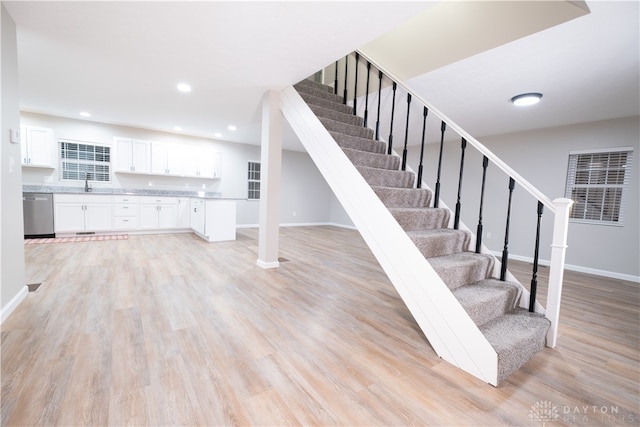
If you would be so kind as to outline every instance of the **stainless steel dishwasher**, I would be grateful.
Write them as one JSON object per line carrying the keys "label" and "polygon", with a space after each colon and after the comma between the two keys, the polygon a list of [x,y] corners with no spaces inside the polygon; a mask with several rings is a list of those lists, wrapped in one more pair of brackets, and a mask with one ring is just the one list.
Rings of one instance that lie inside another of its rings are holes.
{"label": "stainless steel dishwasher", "polygon": [[23,206],[24,234],[25,238],[55,237],[54,228],[54,219],[53,194],[49,193],[23,193]]}

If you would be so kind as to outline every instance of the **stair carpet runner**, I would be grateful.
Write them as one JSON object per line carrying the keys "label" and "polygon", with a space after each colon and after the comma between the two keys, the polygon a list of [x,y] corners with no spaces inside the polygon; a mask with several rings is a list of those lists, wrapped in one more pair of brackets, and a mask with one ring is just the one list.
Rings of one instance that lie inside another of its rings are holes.
{"label": "stair carpet runner", "polygon": [[308,80],[303,80],[294,86],[298,92],[418,248],[443,280],[498,354],[498,384],[545,347],[546,333],[551,323],[543,316],[518,307],[521,291],[520,285],[491,278],[495,260],[493,256],[469,251],[470,236],[467,232],[447,228],[451,213],[448,209],[430,207],[432,195],[431,190],[415,188],[415,173],[400,170],[400,157],[387,154],[386,143],[373,139],[373,129],[363,127],[363,119],[352,114],[352,107],[343,104],[343,97],[333,94],[333,88]]}

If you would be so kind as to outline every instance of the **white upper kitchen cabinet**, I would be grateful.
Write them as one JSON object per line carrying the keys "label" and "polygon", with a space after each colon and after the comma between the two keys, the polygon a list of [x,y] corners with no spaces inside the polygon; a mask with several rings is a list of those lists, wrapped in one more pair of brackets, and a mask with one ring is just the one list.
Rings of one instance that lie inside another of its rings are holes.
{"label": "white upper kitchen cabinet", "polygon": [[182,151],[173,146],[156,143],[151,143],[151,174],[181,176],[185,175],[185,156]]}
{"label": "white upper kitchen cabinet", "polygon": [[151,172],[151,144],[146,141],[115,137],[114,139],[116,150],[116,163],[115,172],[124,172],[148,174]]}
{"label": "white upper kitchen cabinet", "polygon": [[54,134],[52,129],[29,126],[23,126],[21,129],[21,166],[49,168],[56,168],[56,143]]}
{"label": "white upper kitchen cabinet", "polygon": [[200,152],[198,158],[196,176],[202,178],[220,178],[220,153],[207,150],[204,151]]}
{"label": "white upper kitchen cabinet", "polygon": [[165,175],[211,179],[220,177],[220,153],[209,150],[205,150],[188,147],[176,144],[171,144],[151,143],[151,174]]}

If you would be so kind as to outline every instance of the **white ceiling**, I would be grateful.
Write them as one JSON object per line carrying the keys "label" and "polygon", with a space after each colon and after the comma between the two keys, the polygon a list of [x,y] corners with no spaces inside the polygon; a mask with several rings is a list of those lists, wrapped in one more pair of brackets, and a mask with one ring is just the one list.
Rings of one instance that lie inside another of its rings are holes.
{"label": "white ceiling", "polygon": [[[640,1],[586,1],[592,13],[435,70],[407,81],[410,87],[475,137],[631,116],[640,114]],[[508,101],[515,95],[528,92],[540,92],[544,96],[540,104],[525,108],[515,107]]]}
{"label": "white ceiling", "polygon": [[[262,1],[145,2],[29,2],[3,2],[17,26],[21,110],[80,119],[80,111],[89,111],[94,121],[173,132],[174,126],[180,126],[185,134],[214,138],[214,133],[221,132],[223,140],[254,144],[260,143],[261,98],[267,89],[279,89],[297,82],[430,6],[429,2],[269,2]],[[176,84],[182,81],[189,83],[193,89],[189,94],[177,93]],[[226,128],[233,123],[238,131],[232,132]]]}
{"label": "white ceiling", "polygon": [[[94,121],[172,132],[175,125],[181,126],[185,134],[245,143],[260,144],[260,97],[269,88],[279,89],[300,80],[352,50],[359,49],[436,2],[259,2],[15,2],[3,2],[18,27],[21,110],[80,119],[79,111],[90,111]],[[639,114],[639,2],[589,1],[590,14],[407,80],[409,86],[475,136],[494,134]],[[511,96],[528,91],[544,92],[543,103],[526,110],[514,108],[508,101]],[[179,81],[189,82],[194,90],[187,95],[174,90]],[[238,126],[234,133],[226,129],[231,124]],[[288,141],[289,148],[295,148],[295,142]]]}

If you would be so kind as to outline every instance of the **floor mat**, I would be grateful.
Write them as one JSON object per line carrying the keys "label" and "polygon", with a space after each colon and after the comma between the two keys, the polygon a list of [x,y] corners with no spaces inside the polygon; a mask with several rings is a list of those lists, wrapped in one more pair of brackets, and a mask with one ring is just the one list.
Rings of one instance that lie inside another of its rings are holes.
{"label": "floor mat", "polygon": [[24,241],[25,245],[35,244],[52,243],[82,242],[95,241],[118,240],[127,240],[129,235],[105,235],[103,236],[82,236],[70,237],[50,238],[28,239]]}

